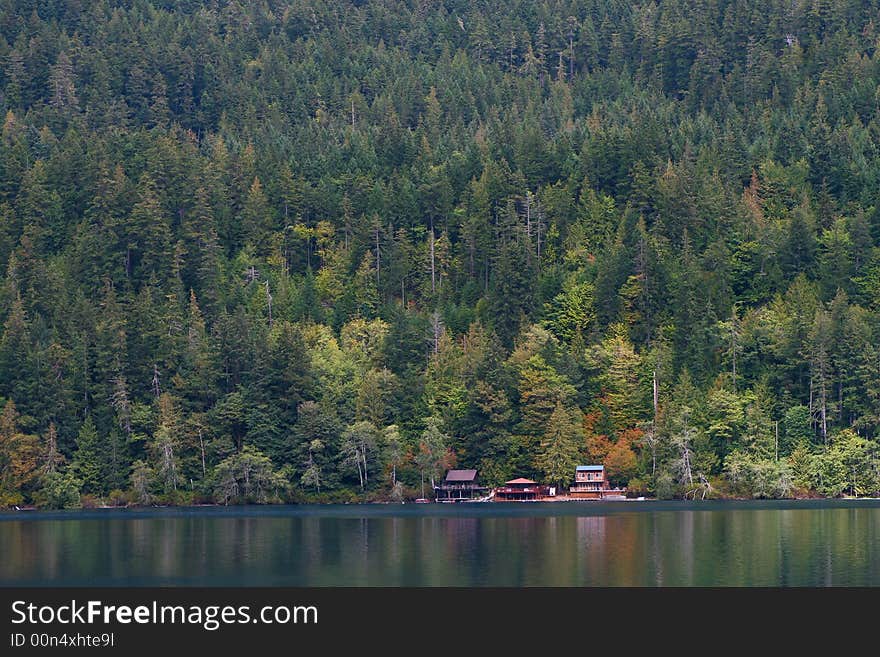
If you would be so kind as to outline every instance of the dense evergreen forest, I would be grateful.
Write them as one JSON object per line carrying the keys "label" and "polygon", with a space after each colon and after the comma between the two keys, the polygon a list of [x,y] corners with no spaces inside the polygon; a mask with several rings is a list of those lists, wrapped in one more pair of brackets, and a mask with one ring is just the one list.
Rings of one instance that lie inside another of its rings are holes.
{"label": "dense evergreen forest", "polygon": [[0,0],[0,101],[4,114],[0,150],[0,503],[51,507],[136,503],[398,500],[429,495],[431,483],[450,466],[477,468],[488,485],[519,475],[566,485],[578,463],[604,463],[614,483],[657,497],[863,495],[880,490],[880,37],[880,3],[875,0],[514,0],[242,1],[232,0]]}

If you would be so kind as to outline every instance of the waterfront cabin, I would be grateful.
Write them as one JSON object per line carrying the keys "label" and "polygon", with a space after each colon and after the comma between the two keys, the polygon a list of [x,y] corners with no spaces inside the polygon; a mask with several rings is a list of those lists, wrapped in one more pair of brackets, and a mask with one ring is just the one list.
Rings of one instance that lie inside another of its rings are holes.
{"label": "waterfront cabin", "polygon": [[477,469],[454,469],[448,471],[444,481],[434,488],[435,497],[438,502],[451,502],[476,499],[484,496],[487,489],[479,484]]}
{"label": "waterfront cabin", "polygon": [[574,499],[605,499],[611,497],[623,497],[626,489],[612,489],[606,477],[604,465],[578,465],[575,472],[575,482],[569,487],[569,498]]}
{"label": "waterfront cabin", "polygon": [[494,500],[498,502],[504,502],[515,501],[519,502],[528,501],[536,501],[545,497],[550,493],[548,487],[537,484],[536,482],[525,478],[517,478],[506,482],[503,486],[494,489]]}

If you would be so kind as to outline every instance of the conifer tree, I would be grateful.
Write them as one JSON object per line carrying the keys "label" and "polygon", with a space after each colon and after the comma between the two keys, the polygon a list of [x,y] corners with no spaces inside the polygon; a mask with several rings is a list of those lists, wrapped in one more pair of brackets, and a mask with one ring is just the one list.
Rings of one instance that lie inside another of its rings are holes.
{"label": "conifer tree", "polygon": [[99,437],[94,421],[90,415],[83,421],[76,439],[76,447],[71,465],[77,477],[82,483],[82,492],[95,495],[100,495],[106,492],[106,481],[107,473],[105,444]]}
{"label": "conifer tree", "polygon": [[581,452],[584,439],[582,424],[576,410],[566,408],[561,401],[557,401],[556,405],[548,421],[540,446],[540,451],[535,462],[538,468],[544,475],[546,481],[564,487],[573,479],[575,468],[581,457]]}

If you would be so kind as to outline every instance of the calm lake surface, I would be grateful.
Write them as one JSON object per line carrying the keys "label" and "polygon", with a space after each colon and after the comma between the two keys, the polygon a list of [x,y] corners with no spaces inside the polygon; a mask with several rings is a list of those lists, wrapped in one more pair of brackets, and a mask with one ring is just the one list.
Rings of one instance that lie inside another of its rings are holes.
{"label": "calm lake surface", "polygon": [[836,500],[775,502],[640,502],[527,504],[307,506],[82,511],[51,513],[25,512],[0,514],[0,585],[37,586],[89,585],[148,586],[795,586],[880,586],[880,500]]}

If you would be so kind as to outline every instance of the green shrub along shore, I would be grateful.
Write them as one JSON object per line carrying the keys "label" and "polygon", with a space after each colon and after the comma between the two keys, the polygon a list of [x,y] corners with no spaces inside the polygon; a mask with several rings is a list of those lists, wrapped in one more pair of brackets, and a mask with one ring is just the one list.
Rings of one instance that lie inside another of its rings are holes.
{"label": "green shrub along shore", "polygon": [[488,487],[517,476],[566,487],[578,463],[604,464],[612,485],[657,498],[863,496],[880,494],[880,160],[880,3],[873,1],[718,0],[704,3],[539,0],[403,2],[98,0],[90,3],[0,0],[0,507],[398,501],[428,496],[447,468],[476,468]]}

